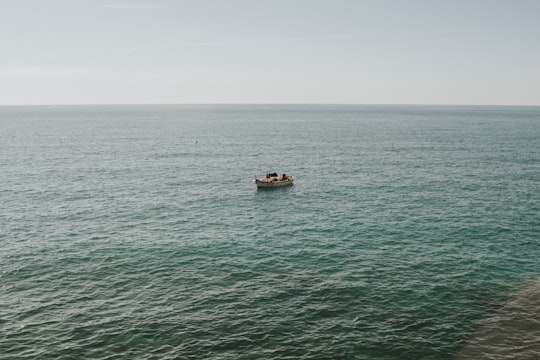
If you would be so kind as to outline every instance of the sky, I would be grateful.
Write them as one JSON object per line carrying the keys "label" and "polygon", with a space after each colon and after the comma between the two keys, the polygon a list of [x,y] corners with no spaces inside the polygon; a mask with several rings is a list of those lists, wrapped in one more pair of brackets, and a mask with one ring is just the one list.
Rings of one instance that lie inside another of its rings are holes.
{"label": "sky", "polygon": [[423,104],[540,105],[540,0],[181,0],[0,0],[0,105],[121,104],[239,104]]}

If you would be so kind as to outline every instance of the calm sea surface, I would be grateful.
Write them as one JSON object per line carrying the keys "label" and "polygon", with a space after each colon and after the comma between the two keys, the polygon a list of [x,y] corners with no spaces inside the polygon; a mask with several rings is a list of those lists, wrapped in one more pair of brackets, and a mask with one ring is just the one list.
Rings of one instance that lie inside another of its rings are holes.
{"label": "calm sea surface", "polygon": [[[0,107],[0,359],[480,359],[540,359],[540,107],[323,106],[76,106],[72,107]],[[293,187],[258,191],[251,179],[273,171],[295,175]]]}

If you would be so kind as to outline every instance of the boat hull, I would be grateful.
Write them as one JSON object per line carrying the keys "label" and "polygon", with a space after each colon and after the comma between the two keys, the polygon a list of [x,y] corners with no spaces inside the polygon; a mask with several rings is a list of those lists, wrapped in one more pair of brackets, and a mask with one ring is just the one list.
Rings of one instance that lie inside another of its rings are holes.
{"label": "boat hull", "polygon": [[282,180],[269,179],[265,178],[255,179],[255,181],[257,188],[271,188],[287,186],[292,185],[295,177],[289,176],[286,178],[288,179]]}

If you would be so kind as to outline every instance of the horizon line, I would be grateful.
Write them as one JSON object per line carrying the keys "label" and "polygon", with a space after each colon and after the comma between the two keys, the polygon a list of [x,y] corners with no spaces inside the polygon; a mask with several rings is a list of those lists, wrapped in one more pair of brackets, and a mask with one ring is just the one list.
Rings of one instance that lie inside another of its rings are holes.
{"label": "horizon line", "polygon": [[304,103],[300,102],[296,103],[286,103],[276,102],[260,103],[248,102],[244,103],[238,102],[218,102],[168,103],[162,103],[71,103],[63,104],[59,103],[53,104],[0,104],[0,107],[66,107],[71,106],[75,107],[80,106],[426,106],[430,106],[483,107],[540,107],[540,104],[473,104],[451,103],[363,103]]}

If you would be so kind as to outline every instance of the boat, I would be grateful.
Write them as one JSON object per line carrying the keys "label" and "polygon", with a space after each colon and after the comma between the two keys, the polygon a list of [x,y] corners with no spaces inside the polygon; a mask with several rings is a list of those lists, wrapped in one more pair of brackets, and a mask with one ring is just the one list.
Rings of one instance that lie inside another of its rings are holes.
{"label": "boat", "polygon": [[254,181],[256,184],[257,188],[266,188],[279,187],[283,186],[292,185],[294,180],[294,176],[284,174],[280,175],[276,173],[267,173],[266,177],[260,178],[255,177]]}

